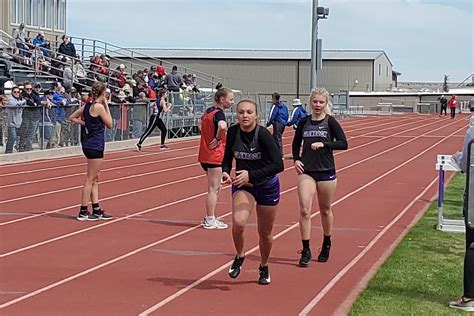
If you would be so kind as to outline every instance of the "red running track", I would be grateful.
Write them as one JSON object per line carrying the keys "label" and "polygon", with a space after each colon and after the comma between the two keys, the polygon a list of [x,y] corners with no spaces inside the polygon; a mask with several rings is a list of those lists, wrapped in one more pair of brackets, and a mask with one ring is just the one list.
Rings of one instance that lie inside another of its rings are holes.
{"label": "red running track", "polygon": [[[274,231],[275,240],[270,263],[272,283],[269,287],[257,285],[259,256],[254,214],[246,232],[247,259],[239,279],[233,280],[226,274],[234,253],[230,230],[208,231],[198,227],[202,217],[206,185],[206,179],[196,160],[198,140],[191,140],[172,143],[172,150],[162,152],[155,146],[147,147],[142,154],[128,150],[107,153],[101,176],[101,206],[117,217],[109,222],[79,222],[75,220],[84,174],[84,157],[73,157],[0,166],[0,274],[0,307],[2,315],[81,315],[90,314],[137,315],[197,315],[201,314],[310,315],[345,313],[359,290],[414,220],[426,208],[436,191],[435,157],[439,153],[451,153],[460,148],[467,122],[464,116],[454,121],[434,116],[405,115],[398,117],[378,117],[344,120],[342,124],[349,138],[350,149],[336,154],[339,183],[334,207],[335,221],[331,259],[323,264],[312,261],[307,269],[297,267],[300,244],[295,172],[290,161],[285,161],[285,171],[281,174],[282,196]],[[226,186],[220,196],[217,212],[225,222],[230,222],[230,191]],[[312,249],[316,253],[322,237],[319,213],[314,209]],[[285,153],[290,153],[292,130],[285,133]]]}

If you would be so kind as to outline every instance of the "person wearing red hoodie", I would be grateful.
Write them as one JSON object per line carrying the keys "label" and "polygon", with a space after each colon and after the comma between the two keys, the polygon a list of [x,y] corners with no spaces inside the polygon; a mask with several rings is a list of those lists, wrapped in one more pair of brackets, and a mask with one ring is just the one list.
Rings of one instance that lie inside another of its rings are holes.
{"label": "person wearing red hoodie", "polygon": [[457,103],[456,95],[452,95],[449,101],[448,102],[448,107],[450,108],[451,114],[451,119],[454,119],[455,117],[456,110],[458,102]]}

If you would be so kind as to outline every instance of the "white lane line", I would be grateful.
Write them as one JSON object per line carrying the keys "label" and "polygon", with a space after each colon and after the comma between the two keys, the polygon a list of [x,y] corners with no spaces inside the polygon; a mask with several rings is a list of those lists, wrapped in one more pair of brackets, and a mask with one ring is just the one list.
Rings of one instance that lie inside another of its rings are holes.
{"label": "white lane line", "polygon": [[411,201],[392,221],[371,240],[367,246],[342,269],[329,281],[326,285],[303,309],[299,314],[299,316],[304,316],[308,314],[321,300],[336,284],[340,279],[344,277],[347,272],[360,261],[365,254],[381,239],[390,228],[400,220],[411,207],[423,197],[426,193],[437,181],[437,177],[435,177],[426,188]]}
{"label": "white lane line", "polygon": [[[80,188],[82,187],[82,183],[81,185],[45,192],[20,197],[2,201],[0,203],[1,204],[23,200],[36,197],[53,194],[54,193],[59,193]],[[402,133],[404,133],[411,130],[415,130],[429,125],[433,125],[435,123],[431,122],[426,124],[409,129],[389,136],[385,136],[375,141],[355,147],[354,149],[362,147],[367,145],[393,136]],[[123,180],[132,177],[138,177],[142,175],[149,175],[155,172],[148,172],[150,173],[136,174],[136,175],[117,178],[111,180],[101,181],[101,183],[105,183]],[[380,130],[378,132],[400,127],[404,125],[408,125],[412,123],[407,123],[400,125]],[[199,163],[191,164],[186,166],[190,166],[199,165]],[[173,170],[173,168],[169,168],[167,169],[163,169],[168,171]],[[291,144],[287,144],[283,147],[291,146]],[[455,124],[455,122],[448,124],[449,125]],[[374,132],[371,132],[366,134],[369,135]],[[122,168],[120,167],[116,167],[117,169]]]}
{"label": "white lane line", "polygon": [[[175,299],[181,296],[196,286],[200,284],[228,267],[232,262],[232,260],[214,270],[180,290],[173,294],[139,314],[141,316],[149,315],[151,313]],[[369,186],[381,179],[385,177],[409,163],[419,157],[433,148],[442,142],[447,139],[452,135],[459,131],[458,129],[456,132],[446,136],[443,140],[439,141],[433,145],[419,153],[403,163],[395,167],[369,182],[355,190],[347,194],[333,203],[334,206],[339,203]],[[274,236],[274,240],[278,239],[279,237],[284,235],[288,232],[297,227],[300,224],[294,224],[287,229]],[[250,254],[258,249],[258,245],[246,252],[246,255]],[[312,213],[311,218],[312,218],[320,212],[317,212],[313,214]]]}
{"label": "white lane line", "polygon": [[[134,159],[138,157],[143,157],[159,155],[174,152],[195,148],[199,148],[199,146],[190,146],[181,148],[172,149],[165,151],[149,153],[143,153],[138,155],[121,157],[115,158],[105,159],[104,163],[115,161],[130,159]],[[52,167],[38,169],[25,171],[20,171],[11,173],[1,174],[0,173],[0,177],[10,176],[15,175],[28,173],[32,173],[45,171],[52,170],[67,168],[71,167],[71,164],[67,165]],[[389,124],[392,123],[397,123],[392,121],[392,122],[370,126],[371,128]],[[195,142],[199,142],[198,138],[197,140],[193,140],[183,141],[182,143]],[[87,164],[82,162],[74,165],[75,166],[82,166]],[[294,136],[287,136],[282,139],[288,139]],[[128,149],[124,151],[129,151],[134,152],[134,150]],[[351,132],[356,130],[350,130],[347,132]],[[116,151],[111,152],[113,155]],[[182,142],[177,142],[178,145]],[[40,163],[38,162],[31,162],[34,163]],[[365,124],[371,124],[366,122]],[[26,165],[23,162],[22,165]],[[11,168],[11,165],[7,166]],[[5,167],[3,166],[0,165],[0,167]]]}
{"label": "white lane line", "polygon": [[[49,285],[0,305],[0,309],[7,307],[54,288],[85,275],[124,259],[169,240],[187,233],[200,227],[199,226],[195,226],[168,237],[147,245],[103,263]],[[209,273],[203,277],[158,303],[148,309],[139,315],[147,315],[152,312],[171,301],[184,294],[188,291],[229,266],[233,262],[230,261]],[[422,155],[436,146],[440,143],[448,138],[452,133],[441,140],[398,166],[393,168],[362,186],[334,202],[333,206],[339,203],[383,178],[404,166]],[[273,237],[277,239],[298,226],[298,224],[296,223]],[[281,194],[285,194],[297,188],[294,187],[281,193]],[[246,253],[247,254],[253,252],[259,248],[256,246]],[[313,217],[320,213],[316,212],[310,216]],[[228,213],[220,217],[221,218],[229,215],[232,213]],[[455,133],[459,131],[458,129]]]}
{"label": "white lane line", "polygon": [[[69,206],[59,209],[45,212],[9,221],[0,223],[0,226],[4,226],[10,224],[11,224],[38,217],[46,215],[63,211],[78,206],[78,204]],[[407,131],[424,127],[433,123],[429,123],[411,129],[402,131],[403,132],[396,133],[390,136],[386,136],[381,138],[349,149],[345,151],[336,153],[335,155],[340,155],[372,144],[394,136],[400,133],[404,133]],[[103,201],[113,198],[128,195],[126,194],[121,194],[117,195],[114,195],[106,198],[102,198]],[[147,190],[156,188],[156,186],[151,188],[130,192],[127,194],[133,194],[139,192],[143,192]],[[441,127],[437,129],[441,129]],[[421,136],[425,134],[421,134]]]}
{"label": "white lane line", "polygon": [[[131,168],[140,166],[151,165],[151,164],[156,165],[165,162],[170,161],[174,161],[178,159],[183,159],[196,156],[195,154],[190,154],[192,155],[188,155],[163,159],[155,161],[151,161],[147,162],[137,163],[109,168],[101,169],[101,177],[105,172],[112,171],[122,169]],[[31,184],[53,180],[63,179],[65,178],[74,177],[87,174],[85,172],[81,172],[79,173],[69,174],[61,176],[52,177],[34,180],[0,186],[0,190],[6,188],[18,186]]]}

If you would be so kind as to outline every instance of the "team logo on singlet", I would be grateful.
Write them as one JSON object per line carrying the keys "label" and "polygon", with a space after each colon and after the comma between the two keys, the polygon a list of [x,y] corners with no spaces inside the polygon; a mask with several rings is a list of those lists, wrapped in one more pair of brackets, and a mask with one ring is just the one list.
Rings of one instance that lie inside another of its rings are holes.
{"label": "team logo on singlet", "polygon": [[261,159],[261,152],[250,153],[246,152],[234,151],[234,157],[235,159],[248,160],[257,160]]}
{"label": "team logo on singlet", "polygon": [[328,134],[328,131],[322,130],[308,130],[303,132],[303,136],[304,138],[308,138],[317,137],[326,138]]}

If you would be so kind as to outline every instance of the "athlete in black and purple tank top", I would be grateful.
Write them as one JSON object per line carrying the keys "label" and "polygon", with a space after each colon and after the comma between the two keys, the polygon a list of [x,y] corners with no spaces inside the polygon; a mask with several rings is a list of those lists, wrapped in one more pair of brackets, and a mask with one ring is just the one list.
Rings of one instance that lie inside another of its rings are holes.
{"label": "athlete in black and purple tank top", "polygon": [[[84,221],[107,220],[112,218],[112,216],[105,214],[99,205],[98,186],[98,178],[104,154],[105,136],[105,127],[112,128],[112,119],[106,96],[106,88],[104,84],[100,82],[95,82],[92,87],[92,92],[93,102],[89,103],[74,112],[70,118],[71,122],[81,125],[81,133],[82,149],[84,154],[87,159],[87,168],[86,179],[83,187],[80,211],[77,220]],[[89,214],[88,209],[89,199],[92,204],[93,212]]]}
{"label": "athlete in black and purple tank top", "polygon": [[[344,132],[335,118],[329,115],[329,93],[324,89],[314,89],[311,94],[310,98],[312,114],[301,120],[295,133],[292,146],[293,156],[298,177],[298,193],[300,201],[300,230],[303,247],[299,264],[302,268],[308,266],[312,257],[309,244],[311,231],[311,213],[314,194],[318,192],[318,200],[324,235],[323,244],[318,257],[318,262],[326,262],[329,258],[333,220],[333,216],[331,206],[337,184],[333,150],[346,150],[348,146]],[[300,156],[302,142],[303,148]]]}
{"label": "athlete in black and purple tank top", "polygon": [[[251,100],[241,100],[237,105],[237,116],[239,124],[230,127],[226,139],[226,146],[222,168],[222,177],[223,183],[232,184],[233,202],[232,212],[233,216],[232,233],[236,254],[234,261],[229,270],[229,276],[234,279],[239,275],[245,258],[244,241],[244,229],[255,204],[256,206],[258,232],[261,258],[260,262],[258,284],[267,285],[271,282],[268,264],[273,242],[272,230],[280,199],[280,186],[277,174],[284,170],[281,152],[268,130],[257,124],[257,104]],[[236,164],[235,177],[231,178],[232,162],[235,158]]]}

